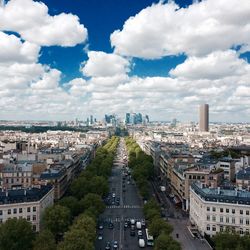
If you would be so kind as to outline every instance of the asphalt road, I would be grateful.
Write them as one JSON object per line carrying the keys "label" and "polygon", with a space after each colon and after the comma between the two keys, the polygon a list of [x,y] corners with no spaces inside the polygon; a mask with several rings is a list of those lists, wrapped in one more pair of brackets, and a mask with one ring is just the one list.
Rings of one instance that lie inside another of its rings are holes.
{"label": "asphalt road", "polygon": [[[117,156],[115,160],[116,162],[112,170],[112,175],[109,180],[110,184],[110,192],[115,194],[115,196],[120,198],[120,202],[119,206],[113,205],[108,205],[105,210],[105,212],[101,215],[99,219],[103,221],[104,229],[98,229],[98,234],[100,231],[103,235],[103,240],[96,240],[96,250],[105,250],[106,243],[110,242],[112,247],[114,241],[118,241],[119,249],[126,250],[135,250],[139,249],[137,231],[135,236],[130,236],[130,228],[124,228],[124,223],[125,219],[131,219],[140,220],[144,219],[142,207],[142,201],[137,191],[137,189],[133,180],[129,180],[127,176],[124,182],[125,186],[125,192],[123,192],[123,174],[124,176],[123,169],[124,164],[122,161],[125,153],[125,145],[122,137],[117,149]],[[115,228],[109,229],[108,227],[109,221],[113,222]],[[143,230],[143,237],[146,241],[145,230]],[[143,248],[146,249],[153,249],[148,247]]]}

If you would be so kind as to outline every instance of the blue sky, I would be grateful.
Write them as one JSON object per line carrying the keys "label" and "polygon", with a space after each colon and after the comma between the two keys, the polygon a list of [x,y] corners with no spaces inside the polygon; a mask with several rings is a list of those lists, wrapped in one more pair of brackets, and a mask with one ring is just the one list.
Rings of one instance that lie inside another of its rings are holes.
{"label": "blue sky", "polygon": [[56,120],[83,119],[92,114],[99,119],[103,118],[105,113],[114,113],[124,117],[125,112],[140,112],[148,115],[154,120],[170,120],[174,118],[183,121],[198,121],[198,108],[201,103],[210,103],[210,120],[222,122],[250,122],[250,9],[249,0],[206,0],[201,1],[181,0],[172,1],[132,0],[84,0],[80,1],[58,0],[10,0],[0,6],[0,119],[43,119]]}
{"label": "blue sky", "polygon": [[[104,51],[109,53],[113,52],[110,42],[110,35],[114,30],[121,29],[125,21],[130,17],[135,15],[143,9],[159,1],[145,0],[118,0],[109,0],[105,1],[99,0],[93,0],[89,1],[85,0],[78,1],[58,0],[48,1],[42,0],[49,8],[51,15],[55,15],[61,13],[61,12],[72,13],[78,16],[87,29],[89,34],[87,43],[89,50]],[[87,60],[87,56],[83,49],[87,44],[79,45],[73,48],[64,48],[56,46],[42,49],[41,62],[52,65],[64,72],[64,77],[63,81],[68,81],[75,77],[80,77],[79,65],[82,61]],[[167,76],[169,70],[185,60],[184,54],[179,56],[174,56],[156,60],[149,60],[135,59],[135,66],[130,74],[134,74],[140,76]],[[187,0],[175,1],[182,7],[188,6],[193,1]]]}

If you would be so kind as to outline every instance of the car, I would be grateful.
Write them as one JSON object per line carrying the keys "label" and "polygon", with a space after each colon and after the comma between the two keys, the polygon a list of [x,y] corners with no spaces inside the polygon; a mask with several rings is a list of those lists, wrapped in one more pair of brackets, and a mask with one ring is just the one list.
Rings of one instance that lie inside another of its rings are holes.
{"label": "car", "polygon": [[138,230],[142,229],[142,223],[139,221],[136,222],[136,227]]}
{"label": "car", "polygon": [[130,221],[131,225],[135,225],[136,222],[135,219],[131,219]]}
{"label": "car", "polygon": [[116,194],[115,196],[115,193],[112,193],[112,197],[115,198]]}
{"label": "car", "polygon": [[142,237],[142,231],[140,230],[138,230],[137,234],[138,232],[138,238],[141,239]]}
{"label": "car", "polygon": [[142,227],[145,228],[146,224],[145,220],[143,219],[141,222]]}
{"label": "car", "polygon": [[105,250],[111,250],[111,246],[110,242],[106,242]]}
{"label": "car", "polygon": [[126,192],[126,189],[123,189],[123,192]]}
{"label": "car", "polygon": [[143,239],[139,239],[138,243],[140,248],[144,248],[145,246],[145,240]]}
{"label": "car", "polygon": [[120,205],[120,202],[118,201],[116,201],[115,205],[118,206]]}
{"label": "car", "polygon": [[125,229],[128,228],[128,222],[126,222],[125,221],[124,226]]}
{"label": "car", "polygon": [[115,241],[113,243],[113,250],[118,250],[118,243],[119,242]]}
{"label": "car", "polygon": [[103,224],[101,222],[98,226],[98,229],[101,230],[104,228]]}
{"label": "car", "polygon": [[103,239],[103,235],[100,231],[98,235],[98,240],[102,240]]}
{"label": "car", "polygon": [[132,230],[131,228],[130,232],[130,236],[135,236],[135,230]]}
{"label": "car", "polygon": [[111,221],[108,225],[109,230],[110,229],[113,229],[114,227],[114,225]]}

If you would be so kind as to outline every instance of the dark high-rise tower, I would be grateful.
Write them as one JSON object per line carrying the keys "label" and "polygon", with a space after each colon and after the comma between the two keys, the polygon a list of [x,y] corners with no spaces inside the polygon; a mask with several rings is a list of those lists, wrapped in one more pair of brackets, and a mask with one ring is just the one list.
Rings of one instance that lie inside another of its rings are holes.
{"label": "dark high-rise tower", "polygon": [[200,104],[199,111],[199,130],[202,132],[208,132],[209,130],[209,105],[207,104],[202,104],[201,106]]}

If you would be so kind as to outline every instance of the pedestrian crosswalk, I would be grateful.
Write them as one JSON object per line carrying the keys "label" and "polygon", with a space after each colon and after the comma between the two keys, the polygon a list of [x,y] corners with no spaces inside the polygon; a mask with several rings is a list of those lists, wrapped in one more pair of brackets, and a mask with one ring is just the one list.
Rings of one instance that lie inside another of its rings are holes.
{"label": "pedestrian crosswalk", "polygon": [[117,217],[115,218],[106,218],[105,221],[106,222],[118,223],[122,223],[126,221],[134,219],[136,221],[141,221],[146,219],[142,218],[123,218]]}
{"label": "pedestrian crosswalk", "polygon": [[121,208],[126,209],[141,209],[142,207],[143,206],[135,205],[128,205],[120,206],[110,205],[112,206],[107,206],[107,208],[118,209],[123,209]]}

